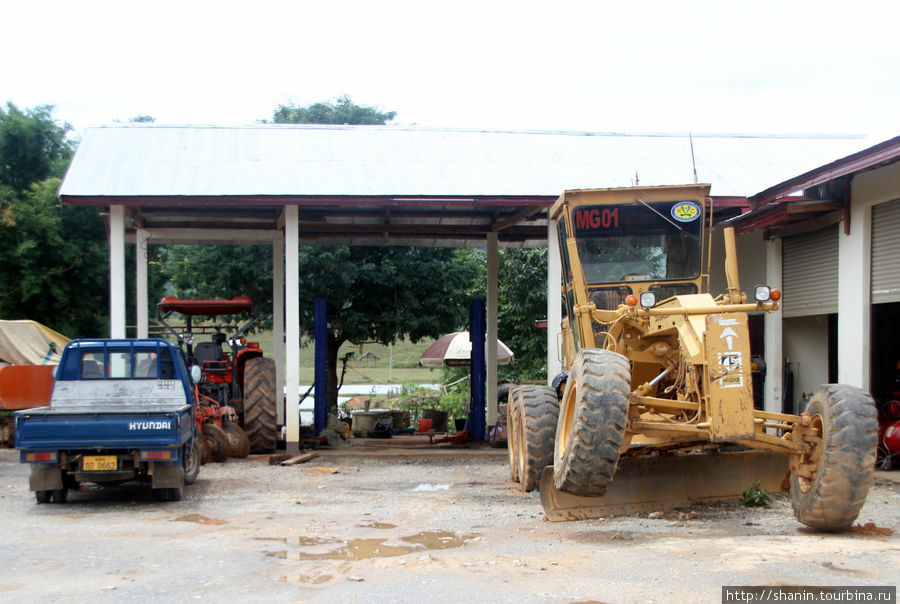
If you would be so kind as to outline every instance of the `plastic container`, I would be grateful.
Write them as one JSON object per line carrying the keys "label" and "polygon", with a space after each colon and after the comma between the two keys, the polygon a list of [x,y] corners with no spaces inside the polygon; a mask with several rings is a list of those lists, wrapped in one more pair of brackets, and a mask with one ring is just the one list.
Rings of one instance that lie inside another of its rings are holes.
{"label": "plastic container", "polygon": [[420,419],[418,427],[419,427],[419,432],[427,432],[432,430],[432,419]]}

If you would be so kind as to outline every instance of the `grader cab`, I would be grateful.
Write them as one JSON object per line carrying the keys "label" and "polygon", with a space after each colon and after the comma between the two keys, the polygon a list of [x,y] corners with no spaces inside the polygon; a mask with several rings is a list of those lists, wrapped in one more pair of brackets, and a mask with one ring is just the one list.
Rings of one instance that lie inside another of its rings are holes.
{"label": "grader cab", "polygon": [[754,409],[748,314],[778,310],[779,291],[756,285],[751,301],[739,288],[734,232],[724,228],[727,291],[716,297],[709,293],[711,257],[707,208],[709,184],[566,191],[551,208],[550,216],[559,236],[566,314],[562,328],[563,372],[550,387],[523,386],[511,392],[509,402],[511,476],[529,491],[539,486],[545,511],[551,520],[579,519],[687,505],[739,496],[757,484],[771,493],[790,489],[794,513],[800,522],[823,531],[850,527],[862,506],[872,480],[878,430],[871,396],[852,386],[831,384],[818,387],[801,416]]}

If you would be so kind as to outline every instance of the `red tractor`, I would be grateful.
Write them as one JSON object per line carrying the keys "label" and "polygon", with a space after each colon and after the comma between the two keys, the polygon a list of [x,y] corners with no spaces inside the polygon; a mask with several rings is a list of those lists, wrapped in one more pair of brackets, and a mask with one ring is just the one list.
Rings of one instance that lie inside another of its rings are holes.
{"label": "red tractor", "polygon": [[900,422],[900,403],[897,399],[900,392],[894,392],[895,399],[889,400],[882,404],[878,410],[879,433],[876,466],[882,470],[890,470],[896,468],[900,461]]}
{"label": "red tractor", "polygon": [[[158,320],[177,338],[178,344],[184,348],[189,366],[199,366],[201,375],[197,384],[198,418],[203,434],[212,439],[211,458],[220,462],[229,455],[236,457],[245,457],[250,453],[269,453],[275,450],[278,433],[276,424],[275,361],[264,357],[258,343],[248,342],[243,335],[256,320],[256,306],[248,297],[237,297],[230,300],[184,300],[167,296],[158,305]],[[193,317],[213,318],[226,315],[250,315],[249,321],[229,337],[217,326],[213,326],[210,341],[195,341]],[[175,312],[185,317],[185,329],[180,333],[166,321]]]}

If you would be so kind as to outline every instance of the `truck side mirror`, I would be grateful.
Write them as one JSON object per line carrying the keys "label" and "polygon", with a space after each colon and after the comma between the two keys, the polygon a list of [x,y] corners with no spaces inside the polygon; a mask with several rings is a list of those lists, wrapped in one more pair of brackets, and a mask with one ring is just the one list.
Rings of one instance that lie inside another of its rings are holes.
{"label": "truck side mirror", "polygon": [[192,365],[190,373],[191,377],[193,383],[199,383],[202,375],[200,367],[197,365]]}

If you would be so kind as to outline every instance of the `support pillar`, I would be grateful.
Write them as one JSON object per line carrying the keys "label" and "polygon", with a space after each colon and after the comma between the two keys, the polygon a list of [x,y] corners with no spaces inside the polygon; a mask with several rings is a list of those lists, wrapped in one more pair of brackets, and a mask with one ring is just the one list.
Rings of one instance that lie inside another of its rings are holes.
{"label": "support pillar", "polygon": [[285,406],[286,420],[286,452],[291,453],[298,452],[300,447],[299,396],[299,351],[300,345],[299,282],[299,213],[297,205],[288,205],[285,209],[285,354],[286,390]]}
{"label": "support pillar", "polygon": [[850,209],[850,235],[845,235],[842,227],[839,236],[838,296],[838,324],[837,328],[838,356],[838,383],[851,385],[867,391],[871,388],[870,380],[871,348],[871,205],[856,204]]}
{"label": "support pillar", "polygon": [[285,336],[284,323],[285,319],[284,296],[285,283],[284,248],[284,239],[275,239],[272,244],[273,272],[273,328],[272,335],[276,377],[275,386],[277,405],[277,423],[285,426],[285,410],[284,403],[285,381]]}
{"label": "support pillar", "polygon": [[137,228],[136,239],[136,312],[135,317],[137,329],[136,338],[147,338],[149,333],[148,322],[148,275],[149,231]]}
{"label": "support pillar", "polygon": [[547,288],[547,385],[550,385],[554,377],[563,371],[558,344],[561,332],[562,315],[560,299],[560,294],[562,283],[562,271],[559,250],[558,232],[551,220],[548,227]]}
{"label": "support pillar", "polygon": [[327,300],[320,298],[315,300],[315,364],[314,425],[315,434],[319,435],[325,428],[327,423]]}
{"label": "support pillar", "polygon": [[470,304],[469,331],[472,344],[471,361],[471,376],[470,380],[471,396],[469,415],[467,426],[470,432],[472,440],[477,442],[484,441],[486,436],[485,409],[485,307],[485,300],[475,299]]}
{"label": "support pillar", "polygon": [[125,287],[125,255],[124,232],[124,207],[120,205],[111,205],[109,214],[110,274],[109,286],[110,290],[110,311],[109,315],[110,321],[110,338],[126,338]]}
{"label": "support pillar", "polygon": [[487,421],[488,426],[496,426],[498,419],[498,357],[497,353],[498,327],[498,236],[496,232],[488,233],[487,240],[486,329],[486,363],[487,379],[486,383]]}
{"label": "support pillar", "polygon": [[[764,390],[764,410],[771,412],[782,412],[782,406],[784,381],[783,322],[782,311],[771,313],[766,313],[764,320],[764,344],[766,371]],[[771,288],[782,289],[782,239],[775,239],[766,243],[766,282]]]}

